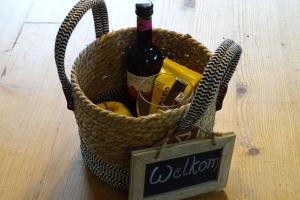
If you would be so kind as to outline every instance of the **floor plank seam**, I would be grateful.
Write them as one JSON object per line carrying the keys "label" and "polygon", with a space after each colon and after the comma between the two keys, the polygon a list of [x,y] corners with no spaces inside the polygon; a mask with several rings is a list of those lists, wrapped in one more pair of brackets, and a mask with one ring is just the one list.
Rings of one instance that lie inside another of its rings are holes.
{"label": "floor plank seam", "polygon": [[6,66],[4,66],[4,68],[0,76],[0,78],[4,77],[6,74]]}
{"label": "floor plank seam", "polygon": [[[23,23],[22,23],[17,35],[15,40],[14,40],[13,44],[11,48],[11,52],[12,52],[22,32],[26,21],[28,17],[31,12],[33,5],[34,1],[32,0],[30,3],[29,9],[28,10],[24,18],[24,19]],[[10,59],[10,56],[9,57]]]}

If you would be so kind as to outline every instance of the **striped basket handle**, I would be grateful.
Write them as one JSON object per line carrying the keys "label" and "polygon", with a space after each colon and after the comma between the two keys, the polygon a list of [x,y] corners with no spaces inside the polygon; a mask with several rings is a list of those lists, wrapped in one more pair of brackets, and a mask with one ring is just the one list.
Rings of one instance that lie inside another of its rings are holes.
{"label": "striped basket handle", "polygon": [[177,126],[177,131],[187,130],[192,128],[203,116],[206,112],[214,99],[217,99],[217,106],[216,110],[220,109],[223,100],[227,89],[228,84],[235,70],[241,55],[242,50],[240,46],[231,40],[227,39],[218,47],[214,54],[210,59],[208,63],[203,72],[203,76],[192,100],[191,104],[189,108]]}
{"label": "striped basket handle", "polygon": [[55,59],[59,77],[65,97],[67,101],[67,107],[70,111],[74,109],[74,105],[70,82],[66,75],[65,70],[64,61],[67,44],[70,37],[76,26],[79,22],[85,13],[90,9],[92,9],[93,16],[95,29],[96,37],[99,37],[109,31],[108,17],[106,5],[104,0],[81,0],[73,7],[64,20],[59,29],[56,37],[55,48]]}

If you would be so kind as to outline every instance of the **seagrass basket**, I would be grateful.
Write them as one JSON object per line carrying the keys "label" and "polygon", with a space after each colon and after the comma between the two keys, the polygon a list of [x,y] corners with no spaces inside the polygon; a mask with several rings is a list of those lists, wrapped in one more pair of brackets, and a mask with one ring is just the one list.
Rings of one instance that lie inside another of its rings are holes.
{"label": "seagrass basket", "polygon": [[[67,102],[68,108],[74,112],[78,127],[81,144],[82,157],[88,168],[97,176],[109,184],[119,189],[128,190],[128,183],[130,156],[129,151],[159,145],[166,138],[171,136],[179,130],[184,130],[196,125],[200,128],[199,135],[207,137],[213,129],[216,107],[222,103],[228,84],[239,58],[239,53],[235,53],[236,49],[231,50],[232,54],[225,54],[225,50],[234,46],[234,42],[229,40],[223,43],[214,56],[208,49],[189,35],[180,34],[172,31],[157,29],[153,29],[153,43],[159,47],[164,56],[203,74],[203,77],[191,103],[176,109],[166,111],[162,113],[135,118],[121,115],[100,108],[95,105],[103,101],[116,100],[127,104],[126,83],[126,49],[135,42],[136,31],[133,27],[112,32],[108,32],[108,20],[106,7],[103,0],[84,0],[76,4],[66,17],[59,30],[57,35],[55,49],[55,57],[59,76]],[[82,17],[91,8],[93,12],[97,39],[80,53],[73,66],[71,74],[71,81],[68,80],[64,69],[64,59],[67,43],[75,27]],[[221,57],[222,62],[217,61]]]}

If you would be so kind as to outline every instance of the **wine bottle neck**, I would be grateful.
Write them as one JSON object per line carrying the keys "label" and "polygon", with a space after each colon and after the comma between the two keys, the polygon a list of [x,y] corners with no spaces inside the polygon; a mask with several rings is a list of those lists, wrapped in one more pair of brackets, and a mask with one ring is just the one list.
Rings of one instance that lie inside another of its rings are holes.
{"label": "wine bottle neck", "polygon": [[137,17],[137,42],[138,46],[144,47],[142,46],[148,46],[152,44],[152,19],[151,17],[147,18]]}

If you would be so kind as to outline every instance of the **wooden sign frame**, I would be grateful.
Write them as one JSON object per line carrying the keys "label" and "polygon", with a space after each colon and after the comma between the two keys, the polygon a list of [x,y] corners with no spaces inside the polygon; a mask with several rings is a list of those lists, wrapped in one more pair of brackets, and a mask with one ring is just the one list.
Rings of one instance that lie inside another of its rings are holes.
{"label": "wooden sign frame", "polygon": [[[211,191],[214,191],[222,188],[226,186],[235,140],[235,133],[227,133],[222,136],[217,136],[215,140],[215,145],[211,139],[195,139],[175,144],[169,144],[164,147],[158,160],[156,157],[160,147],[156,147],[133,151],[131,154],[130,185],[129,190],[129,199],[132,200],[170,200],[168,199],[177,200],[187,198]],[[144,187],[145,179],[146,165],[149,164],[195,154],[216,150],[222,149],[220,162],[217,180],[209,181],[203,183],[190,186],[171,191],[144,197]]]}

